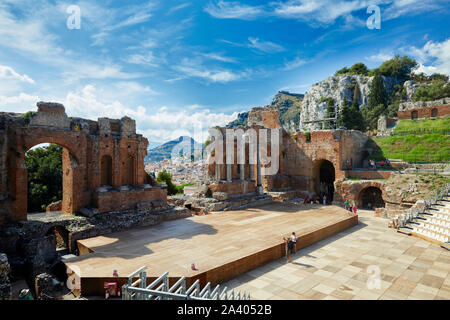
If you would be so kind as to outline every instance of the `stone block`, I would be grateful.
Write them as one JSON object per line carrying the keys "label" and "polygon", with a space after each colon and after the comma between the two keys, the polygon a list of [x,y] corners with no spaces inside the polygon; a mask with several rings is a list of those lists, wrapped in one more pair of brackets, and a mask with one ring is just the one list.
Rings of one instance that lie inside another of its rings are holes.
{"label": "stone block", "polygon": [[35,293],[36,297],[39,297],[41,293],[44,293],[48,295],[52,296],[54,291],[54,285],[53,278],[50,274],[46,273],[38,274],[35,278],[35,284],[34,289],[35,287]]}
{"label": "stone block", "polygon": [[224,201],[228,199],[228,194],[224,192],[214,192],[212,195],[214,199],[216,199],[220,201]]}
{"label": "stone block", "polygon": [[96,208],[92,208],[82,207],[81,209],[80,207],[79,213],[84,216],[90,218],[99,213],[99,210]]}

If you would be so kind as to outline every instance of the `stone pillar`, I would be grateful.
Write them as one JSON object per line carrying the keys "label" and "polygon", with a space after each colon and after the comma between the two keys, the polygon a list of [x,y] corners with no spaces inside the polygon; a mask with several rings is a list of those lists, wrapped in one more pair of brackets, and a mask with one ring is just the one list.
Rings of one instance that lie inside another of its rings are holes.
{"label": "stone pillar", "polygon": [[257,190],[258,194],[262,194],[263,193],[261,180],[261,171],[260,154],[260,149],[259,140],[258,138],[257,151]]}
{"label": "stone pillar", "polygon": [[240,180],[245,180],[245,164],[239,164],[240,168]]}
{"label": "stone pillar", "polygon": [[232,166],[231,164],[227,164],[226,167],[226,173],[227,181],[230,182],[232,181]]}
{"label": "stone pillar", "polygon": [[216,163],[215,166],[215,181],[218,182],[220,181],[220,165]]}

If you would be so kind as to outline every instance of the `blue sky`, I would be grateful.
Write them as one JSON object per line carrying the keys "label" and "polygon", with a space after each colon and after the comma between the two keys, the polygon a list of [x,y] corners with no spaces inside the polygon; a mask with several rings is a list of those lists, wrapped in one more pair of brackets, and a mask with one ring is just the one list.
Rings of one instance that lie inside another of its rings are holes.
{"label": "blue sky", "polygon": [[[1,0],[0,5],[0,110],[19,112],[35,109],[38,100],[63,102],[69,115],[95,119],[99,117],[119,118],[126,115],[136,118],[139,131],[151,141],[165,141],[185,134],[194,135],[193,129],[200,127],[204,130],[213,125],[223,125],[235,118],[238,112],[246,111],[253,107],[269,104],[279,89],[303,94],[314,83],[322,80],[342,67],[364,61],[371,69],[396,53],[412,56],[420,62],[420,71],[450,73],[449,0],[400,0],[348,1],[334,0],[212,1],[93,1]],[[365,23],[371,14],[366,12],[369,5],[378,5],[381,13],[381,29],[369,29]],[[69,29],[66,22],[71,15],[67,8],[74,5],[80,8],[80,29]]]}

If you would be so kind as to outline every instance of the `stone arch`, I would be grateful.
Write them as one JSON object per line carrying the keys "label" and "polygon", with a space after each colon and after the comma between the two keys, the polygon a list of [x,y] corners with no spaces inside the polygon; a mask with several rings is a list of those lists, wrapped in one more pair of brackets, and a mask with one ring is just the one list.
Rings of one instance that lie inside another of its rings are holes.
{"label": "stone arch", "polygon": [[112,157],[109,155],[103,155],[101,159],[100,169],[101,173],[101,185],[104,186],[112,186],[113,184],[113,166]]}
{"label": "stone arch", "polygon": [[313,176],[312,174],[314,192],[320,197],[326,194],[327,200],[330,204],[333,200],[335,188],[334,187],[334,182],[336,178],[336,172],[334,164],[330,161],[325,159],[320,159],[313,162]]}
{"label": "stone arch", "polygon": [[135,165],[136,160],[135,156],[130,154],[131,155],[128,155],[123,163],[124,174],[122,175],[123,179],[122,181],[122,185],[126,185],[133,186],[135,185],[136,177],[136,163]]}
{"label": "stone arch", "polygon": [[379,187],[375,186],[369,186],[364,188],[359,192],[358,199],[358,206],[361,208],[367,209],[371,209],[380,208],[385,206],[385,203],[382,196],[383,194],[382,190]]}
{"label": "stone arch", "polygon": [[437,108],[433,108],[431,111],[431,117],[438,117],[439,113],[438,114],[438,110]]}
{"label": "stone arch", "polygon": [[417,110],[413,110],[411,113],[411,119],[413,120],[418,119],[418,112]]}
{"label": "stone arch", "polygon": [[59,249],[69,249],[69,232],[64,226],[58,225],[54,225],[56,226],[53,226],[47,230],[46,235],[54,235],[56,240],[56,248]]}
{"label": "stone arch", "polygon": [[37,127],[38,128],[28,128],[22,131],[20,137],[18,150],[23,150],[23,152],[17,152],[15,162],[15,172],[12,177],[14,201],[12,205],[16,220],[27,220],[28,204],[28,170],[26,166],[25,156],[28,151],[35,146],[40,144],[49,143],[58,145],[63,148],[62,155],[62,187],[63,191],[61,211],[64,214],[72,214],[77,211],[81,203],[83,188],[81,184],[76,182],[81,180],[81,174],[79,162],[77,155],[79,148],[73,141],[76,140],[70,138],[65,130],[46,129]]}

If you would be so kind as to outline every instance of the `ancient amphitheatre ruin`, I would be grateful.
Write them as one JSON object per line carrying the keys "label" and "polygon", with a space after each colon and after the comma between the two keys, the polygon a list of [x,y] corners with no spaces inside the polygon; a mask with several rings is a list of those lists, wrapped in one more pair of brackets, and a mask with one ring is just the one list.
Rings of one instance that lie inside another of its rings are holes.
{"label": "ancient amphitheatre ruin", "polygon": [[[444,249],[431,247],[448,241],[448,225],[432,234],[401,231],[418,236],[412,239],[388,228],[389,217],[402,227],[405,210],[412,208],[416,214],[426,214],[425,210],[437,210],[440,223],[447,223],[450,214],[447,195],[441,194],[430,203],[418,199],[406,204],[392,196],[393,190],[383,181],[402,169],[403,163],[392,163],[390,170],[371,170],[367,168],[368,157],[376,148],[365,134],[352,130],[320,130],[309,133],[288,133],[279,125],[277,111],[274,107],[255,108],[250,112],[248,125],[243,130],[279,130],[279,154],[272,154],[270,144],[265,147],[270,155],[278,158],[279,168],[276,174],[265,175],[258,151],[264,142],[258,139],[256,149],[244,143],[245,163],[210,163],[207,172],[210,182],[189,199],[180,203],[168,201],[167,186],[157,183],[144,169],[144,158],[147,152],[148,139],[136,133],[135,121],[127,117],[116,119],[101,118],[97,121],[67,117],[63,104],[39,102],[37,111],[26,117],[22,114],[4,113],[0,114],[0,202],[0,252],[8,253],[9,263],[37,292],[49,284],[50,273],[77,278],[76,296],[103,296],[106,282],[114,283],[121,288],[142,273],[132,273],[147,265],[148,270],[140,285],[149,285],[167,271],[166,290],[183,278],[186,286],[219,285],[229,280],[230,286],[243,288],[258,299],[273,298],[298,298],[323,298],[331,296],[342,299],[356,297],[372,297],[364,288],[368,266],[375,264],[356,257],[342,268],[348,271],[342,281],[327,287],[325,279],[340,271],[332,270],[330,257],[310,263],[316,275],[295,275],[295,264],[286,267],[278,261],[285,256],[285,244],[281,238],[295,231],[298,237],[296,260],[309,259],[301,253],[319,249],[317,257],[325,255],[320,249],[330,241],[353,235],[363,242],[369,237],[375,247],[383,238],[372,239],[375,233],[382,233],[392,253],[375,252],[369,247],[359,253],[362,257],[372,250],[374,261],[381,254],[389,271],[383,279],[385,288],[377,297],[395,297],[396,280],[406,268],[413,268],[418,282],[403,296],[417,298],[432,293],[435,298],[449,298],[449,254]],[[63,147],[63,196],[60,206],[54,209],[62,214],[27,215],[27,171],[24,153],[39,143],[54,143]],[[277,277],[267,277],[260,271],[268,266],[284,269],[292,275],[293,283],[286,284],[290,289],[274,292],[267,289],[270,281],[277,282]],[[376,209],[362,214],[363,222],[359,221],[359,216],[343,208],[343,202],[354,203],[357,207]],[[327,255],[341,258],[341,262],[348,260],[342,252],[333,253]],[[311,198],[311,203],[297,204],[290,200]],[[405,268],[404,261],[396,262],[395,249],[399,256],[409,261]],[[425,247],[435,254],[433,260],[427,259]],[[429,264],[434,273],[428,275],[423,264]],[[408,272],[402,286],[412,283]],[[399,238],[403,248],[393,245]],[[130,290],[125,298],[136,297]],[[326,194],[326,204],[318,202]],[[368,231],[366,239],[363,232],[366,226]],[[216,127],[225,134],[226,128]],[[293,290],[302,286],[308,290]]]}

